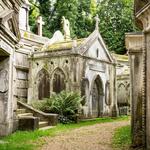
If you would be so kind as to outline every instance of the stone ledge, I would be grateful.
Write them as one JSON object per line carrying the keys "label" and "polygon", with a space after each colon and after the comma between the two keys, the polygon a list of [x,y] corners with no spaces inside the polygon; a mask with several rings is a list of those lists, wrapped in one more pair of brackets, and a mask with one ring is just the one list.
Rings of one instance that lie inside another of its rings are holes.
{"label": "stone ledge", "polygon": [[39,118],[38,117],[28,116],[23,116],[19,118],[19,125],[18,129],[21,130],[34,130],[39,128]]}
{"label": "stone ledge", "polygon": [[33,113],[33,116],[38,117],[39,117],[41,121],[47,120],[48,121],[48,125],[52,125],[53,126],[57,125],[58,121],[58,114],[46,113],[43,112],[35,109],[27,104],[24,103],[20,101],[17,101],[17,104],[21,107],[27,109],[29,113],[30,112]]}

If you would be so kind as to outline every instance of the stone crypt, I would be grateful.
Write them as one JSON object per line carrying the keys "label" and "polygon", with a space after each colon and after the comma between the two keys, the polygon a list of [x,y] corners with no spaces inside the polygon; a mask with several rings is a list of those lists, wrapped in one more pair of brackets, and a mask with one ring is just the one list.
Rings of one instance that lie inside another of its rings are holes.
{"label": "stone crypt", "polygon": [[130,33],[126,34],[126,46],[129,52],[130,61],[131,73],[131,91],[132,119],[131,124],[132,122],[132,143],[133,147],[141,147],[147,150],[150,150],[150,66],[149,68],[150,60],[150,45],[149,47],[150,39],[150,4],[149,0],[135,0],[135,17],[137,26],[143,31],[139,33]]}
{"label": "stone crypt", "polygon": [[55,33],[53,38],[49,40],[49,42],[44,45],[44,47],[33,52],[29,59],[30,63],[29,77],[29,89],[28,102],[30,103],[34,100],[41,100],[42,98],[49,97],[53,92],[58,93],[63,90],[72,91],[78,91],[81,95],[85,96],[85,100],[84,113],[87,117],[97,117],[107,115],[111,115],[113,107],[116,107],[116,101],[115,86],[116,82],[115,77],[115,62],[109,53],[106,47],[98,30],[97,26],[95,30],[88,38],[83,39],[71,40],[69,28],[64,31],[64,39],[60,30]]}
{"label": "stone crypt", "polygon": [[[63,17],[63,26],[64,36],[60,31],[56,31],[51,39],[42,36],[42,25],[44,24],[41,17],[38,17],[37,26],[38,24],[38,35],[31,33],[28,21],[28,14],[30,5],[27,0],[11,0],[9,1],[1,0],[0,5],[0,115],[1,113],[0,122],[0,137],[11,133],[17,129],[19,125],[20,118],[18,118],[18,108],[25,108],[29,111],[28,115],[33,115],[26,117],[26,119],[37,120],[33,122],[39,126],[44,124],[47,125],[53,125],[54,118],[55,120],[57,115],[46,114],[33,109],[27,104],[31,104],[34,101],[49,97],[53,92],[58,93],[63,90],[72,91],[78,91],[83,96],[85,96],[85,105],[83,106],[83,112],[82,117],[86,118],[93,117],[99,117],[107,115],[112,116],[117,116],[116,83],[116,71],[115,69],[116,63],[109,52],[99,32],[98,25],[99,21],[98,16],[95,17],[96,23],[95,31],[86,38],[73,40],[71,38],[69,26],[69,21]],[[45,120],[39,120],[39,116],[46,119],[47,123]]]}

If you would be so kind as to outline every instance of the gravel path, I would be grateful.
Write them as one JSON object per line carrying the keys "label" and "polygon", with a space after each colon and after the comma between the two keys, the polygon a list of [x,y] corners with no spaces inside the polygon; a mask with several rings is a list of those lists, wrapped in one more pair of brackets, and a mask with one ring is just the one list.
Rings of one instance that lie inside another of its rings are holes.
{"label": "gravel path", "polygon": [[45,140],[47,144],[42,147],[42,150],[113,150],[112,146],[111,148],[112,141],[111,140],[114,132],[116,128],[117,128],[128,125],[131,122],[127,121],[116,121],[118,122],[104,123],[98,124],[90,126],[83,127],[66,132],[54,137],[47,137],[43,140]]}

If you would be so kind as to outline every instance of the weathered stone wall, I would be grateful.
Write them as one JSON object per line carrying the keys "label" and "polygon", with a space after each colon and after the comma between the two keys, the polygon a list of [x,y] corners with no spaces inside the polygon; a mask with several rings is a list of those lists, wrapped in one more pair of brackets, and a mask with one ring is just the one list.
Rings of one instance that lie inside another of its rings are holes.
{"label": "weathered stone wall", "polygon": [[126,115],[130,114],[130,79],[129,75],[125,75],[121,74],[123,75],[117,76],[117,102],[119,111],[119,115]]}
{"label": "weathered stone wall", "polygon": [[130,68],[128,56],[124,55],[120,55],[112,53],[114,54],[112,54],[113,56],[116,60],[116,65],[117,63],[116,67],[117,83],[117,103],[119,111],[119,115],[126,115],[130,113]]}
{"label": "weathered stone wall", "polygon": [[145,112],[143,105],[144,104],[143,95],[143,81],[144,63],[143,42],[143,35],[141,34],[127,34],[126,37],[126,46],[129,51],[130,63],[131,73],[130,77],[131,81],[131,109],[132,109],[131,113],[131,117],[132,135],[132,143],[134,147],[138,147],[146,145],[145,144],[145,124],[144,126],[145,118],[144,116]]}
{"label": "weathered stone wall", "polygon": [[0,126],[1,130],[0,131],[0,135],[4,135],[8,133],[5,133],[6,131],[5,125],[7,125],[7,120],[6,115],[9,115],[5,113],[9,113],[7,112],[8,106],[8,96],[9,92],[8,94],[9,86],[9,56],[8,58],[4,59],[6,60],[0,61],[0,115],[1,113],[0,122]]}
{"label": "weathered stone wall", "polygon": [[38,100],[38,83],[39,85],[37,78],[39,72],[43,69],[45,69],[48,73],[49,74],[50,86],[49,97],[53,92],[53,76],[56,70],[58,69],[62,71],[64,73],[65,77],[66,90],[69,91],[76,91],[80,92],[81,91],[80,88],[82,72],[82,62],[79,57],[70,56],[70,57],[65,56],[57,57],[57,56],[55,57],[35,59],[34,60],[30,59],[31,64],[30,68],[31,67],[29,75],[31,78],[30,77],[29,88],[29,93],[33,93],[34,94],[29,94],[28,98],[29,102],[33,100]]}
{"label": "weathered stone wall", "polygon": [[[3,13],[1,17],[0,30],[0,109],[1,113],[0,122],[0,136],[4,136],[9,134],[13,132],[13,131],[17,129],[17,119],[16,115],[17,103],[16,99],[20,98],[20,93],[24,93],[25,97],[27,98],[27,89],[26,85],[23,84],[25,83],[20,83],[19,80],[20,75],[17,70],[19,70],[23,72],[25,68],[24,64],[27,63],[27,59],[22,58],[25,56],[17,54],[19,39],[20,41],[20,33],[18,23],[19,23],[18,19],[19,19],[18,13],[20,8],[23,1],[21,0],[14,0],[8,1],[10,0],[6,1],[1,1],[0,6],[0,8]],[[23,90],[26,86],[26,93],[19,90]]]}
{"label": "weathered stone wall", "polygon": [[28,57],[28,53],[15,52],[15,74],[14,74],[16,79],[15,80],[15,90],[16,88],[15,94],[14,92],[16,98],[19,100],[25,100],[26,102],[27,98],[28,82],[28,74],[29,66]]}
{"label": "weathered stone wall", "polygon": [[143,137],[142,129],[143,131],[142,122],[143,121],[142,114],[142,82],[142,70],[141,72],[143,65],[142,67],[142,62],[143,58],[141,53],[137,53],[135,54],[130,54],[131,69],[132,67],[131,73],[132,87],[131,85],[132,94],[131,96],[133,101],[132,102],[132,132],[134,136],[133,135],[133,140],[135,145],[142,145],[142,135]]}
{"label": "weathered stone wall", "polygon": [[93,85],[95,80],[97,76],[99,76],[101,81],[102,81],[102,89],[100,99],[100,103],[99,103],[101,111],[99,116],[107,115],[111,115],[112,113],[112,109],[117,107],[116,105],[115,96],[116,85],[115,81],[115,66],[108,62],[97,60],[99,59],[92,58],[92,59],[88,57],[69,53],[72,51],[67,51],[63,50],[65,51],[43,52],[36,52],[31,56],[30,61],[29,82],[28,103],[32,103],[34,100],[38,100],[39,98],[39,86],[40,78],[39,73],[44,69],[47,73],[49,77],[50,87],[49,92],[49,96],[54,92],[53,89],[54,85],[53,84],[54,79],[54,75],[57,70],[61,70],[65,77],[65,86],[67,91],[77,91],[86,97],[84,108],[86,112],[84,112],[84,113],[86,117],[91,117],[92,115],[92,95]]}
{"label": "weathered stone wall", "polygon": [[[88,82],[87,83],[88,85],[86,90],[87,94],[86,106],[87,105],[89,109],[89,115],[93,116],[92,115],[92,93],[93,83],[97,76],[99,76],[101,79],[102,83],[102,87],[101,91],[104,93],[101,95],[100,104],[100,114],[101,116],[105,115],[109,115],[111,113],[110,111],[110,107],[112,103],[113,100],[110,98],[113,98],[109,95],[111,94],[110,88],[110,84],[112,83],[110,75],[110,71],[112,73],[111,69],[111,65],[108,64],[103,62],[99,62],[95,60],[87,60],[86,63],[85,73],[85,77],[83,78],[86,78]],[[106,87],[108,82],[109,83],[110,83],[108,88]],[[106,91],[107,89],[107,93],[106,95]]]}
{"label": "weathered stone wall", "polygon": [[[39,36],[32,33],[28,31],[26,31],[20,30],[21,35],[21,39],[19,43],[19,46],[15,53],[15,77],[16,79],[15,84],[16,90],[15,95],[16,99],[25,101],[26,102],[27,102],[27,98],[29,94],[29,100],[32,96],[30,92],[30,87],[31,87],[29,82],[28,82],[30,77],[31,79],[32,77],[29,72],[29,68],[32,67],[32,62],[30,65],[29,57],[30,57],[32,52],[35,51],[44,45],[48,40],[48,38],[43,37],[39,37]],[[38,66],[37,64],[34,66],[33,67],[37,68]],[[34,85],[36,83],[33,83],[33,87]],[[34,78],[34,75],[33,76]]]}

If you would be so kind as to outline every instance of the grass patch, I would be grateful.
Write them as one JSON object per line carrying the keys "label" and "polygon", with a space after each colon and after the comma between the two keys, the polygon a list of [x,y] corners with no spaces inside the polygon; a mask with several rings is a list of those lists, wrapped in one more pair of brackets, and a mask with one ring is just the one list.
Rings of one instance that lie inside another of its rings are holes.
{"label": "grass patch", "polygon": [[[99,118],[91,120],[85,121],[81,121],[80,123],[76,124],[75,123],[69,124],[59,124],[55,127],[47,130],[41,131],[42,130],[38,130],[31,132],[33,131],[18,131],[13,134],[10,135],[4,138],[1,138],[0,140],[0,150],[34,150],[38,148],[46,142],[44,140],[43,142],[41,137],[51,136],[50,137],[58,135],[60,133],[71,130],[85,126],[93,125],[95,124],[108,122],[121,121],[125,120],[129,120],[129,117],[123,116],[124,117],[112,118]],[[2,140],[3,143],[1,143]]]}
{"label": "grass patch", "polygon": [[113,137],[113,147],[115,148],[119,148],[120,150],[124,150],[129,148],[131,144],[131,128],[128,124],[128,126],[120,127],[122,128],[117,129]]}

